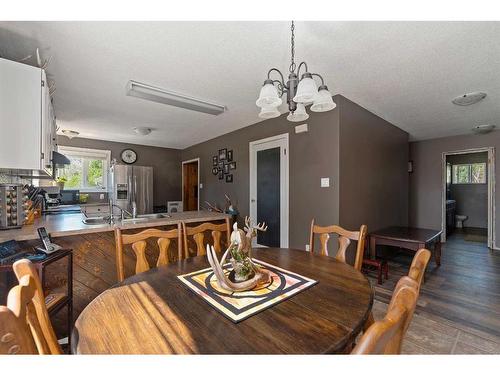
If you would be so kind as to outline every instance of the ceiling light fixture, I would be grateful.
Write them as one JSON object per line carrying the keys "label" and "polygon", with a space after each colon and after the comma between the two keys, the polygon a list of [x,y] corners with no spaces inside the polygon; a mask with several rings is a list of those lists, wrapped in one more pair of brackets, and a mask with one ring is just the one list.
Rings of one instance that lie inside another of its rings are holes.
{"label": "ceiling light fixture", "polygon": [[71,130],[65,129],[61,130],[61,132],[70,139],[72,139],[78,136],[79,134],[79,132]]}
{"label": "ceiling light fixture", "polygon": [[472,92],[470,93],[464,94],[457,97],[452,100],[452,103],[456,105],[462,106],[466,106],[474,104],[484,99],[487,95],[486,93],[482,92]]}
{"label": "ceiling light fixture", "polygon": [[214,115],[218,115],[222,113],[226,110],[225,106],[171,91],[156,87],[146,84],[131,80],[127,84],[126,95],[173,106]]}
{"label": "ceiling light fixture", "polygon": [[477,134],[485,134],[489,133],[494,130],[495,126],[496,125],[488,124],[484,124],[482,125],[476,126],[472,128],[472,131]]}
{"label": "ceiling light fixture", "polygon": [[134,127],[133,130],[136,134],[140,135],[145,136],[151,133],[152,129],[151,128],[143,127]]}
{"label": "ceiling light fixture", "polygon": [[[295,56],[294,32],[295,26],[292,20],[291,29],[291,62],[289,68],[288,80],[285,84],[283,75],[279,69],[273,68],[268,71],[267,78],[264,82],[258,99],[256,105],[262,108],[259,117],[266,119],[280,116],[277,107],[281,105],[282,101],[281,97],[286,93],[287,102],[289,111],[288,120],[294,122],[305,121],[309,116],[305,110],[305,105],[312,102],[311,111],[316,112],[325,112],[334,109],[336,106],[322,76],[316,73],[310,73],[306,62],[301,62],[297,67],[294,60]],[[279,73],[280,79],[276,80],[271,79],[271,72]],[[313,77],[318,77],[321,81],[319,89]],[[300,71],[303,65],[305,70],[299,81]]]}

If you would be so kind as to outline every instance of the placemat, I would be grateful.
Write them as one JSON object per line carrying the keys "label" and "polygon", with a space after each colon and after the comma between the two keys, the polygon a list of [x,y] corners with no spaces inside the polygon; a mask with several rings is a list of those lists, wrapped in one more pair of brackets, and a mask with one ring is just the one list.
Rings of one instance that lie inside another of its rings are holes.
{"label": "placemat", "polygon": [[[178,276],[178,278],[194,292],[201,297],[218,311],[233,322],[237,323],[268,308],[281,302],[306,289],[318,283],[317,281],[264,262],[259,260],[253,259],[254,262],[271,272],[271,281],[265,284],[256,286],[255,288],[249,291],[239,292],[230,292],[220,288],[211,268],[204,269],[190,273]],[[223,268],[227,275],[232,269],[231,263],[227,263]]]}

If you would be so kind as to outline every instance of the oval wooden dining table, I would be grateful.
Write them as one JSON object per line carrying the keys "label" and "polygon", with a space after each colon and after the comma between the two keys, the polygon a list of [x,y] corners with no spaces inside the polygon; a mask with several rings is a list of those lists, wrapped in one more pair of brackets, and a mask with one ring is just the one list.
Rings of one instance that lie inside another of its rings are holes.
{"label": "oval wooden dining table", "polygon": [[170,354],[312,354],[345,352],[362,329],[369,315],[373,302],[373,289],[367,278],[354,268],[331,257],[316,255],[300,250],[271,248],[253,250],[254,258],[316,280],[317,284],[239,323],[234,323],[222,315],[200,297],[187,288],[176,276],[209,267],[206,256],[190,258],[135,275],[101,294],[88,305],[77,319],[72,336],[72,352],[76,354]]}

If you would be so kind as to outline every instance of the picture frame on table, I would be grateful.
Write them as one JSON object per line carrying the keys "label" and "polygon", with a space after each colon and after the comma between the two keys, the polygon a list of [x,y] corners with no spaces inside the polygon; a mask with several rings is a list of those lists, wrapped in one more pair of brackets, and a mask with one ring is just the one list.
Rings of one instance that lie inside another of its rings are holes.
{"label": "picture frame on table", "polygon": [[229,174],[229,164],[224,164],[223,170],[224,172],[224,174]]}
{"label": "picture frame on table", "polygon": [[229,165],[229,169],[231,170],[235,170],[236,168],[236,162],[231,162],[227,165]]}
{"label": "picture frame on table", "polygon": [[233,183],[233,175],[231,174],[229,174],[225,176],[225,179],[226,183]]}
{"label": "picture frame on table", "polygon": [[233,161],[233,150],[229,150],[228,152],[227,150],[227,161],[229,162]]}
{"label": "picture frame on table", "polygon": [[218,160],[221,161],[226,161],[227,159],[227,150],[225,147],[224,149],[220,149],[218,153]]}
{"label": "picture frame on table", "polygon": [[218,174],[218,178],[219,180],[223,180],[224,179],[224,175],[223,171],[219,171]]}
{"label": "picture frame on table", "polygon": [[217,156],[213,156],[213,165],[215,168],[218,164],[218,156],[216,155]]}

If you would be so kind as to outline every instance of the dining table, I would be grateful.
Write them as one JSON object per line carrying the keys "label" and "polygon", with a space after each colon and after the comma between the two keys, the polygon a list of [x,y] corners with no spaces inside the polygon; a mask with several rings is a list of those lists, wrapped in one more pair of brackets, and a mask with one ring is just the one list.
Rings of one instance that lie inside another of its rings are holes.
{"label": "dining table", "polygon": [[374,290],[366,276],[351,266],[328,256],[317,255],[303,250],[279,248],[257,248],[252,250],[254,258],[318,281],[315,285],[242,321],[235,323],[223,315],[179,280],[177,276],[210,267],[206,256],[191,257],[129,277],[96,297],[82,312],[76,321],[72,336],[72,353],[77,354],[303,354],[346,353],[350,351],[355,339],[362,330],[373,306]]}

